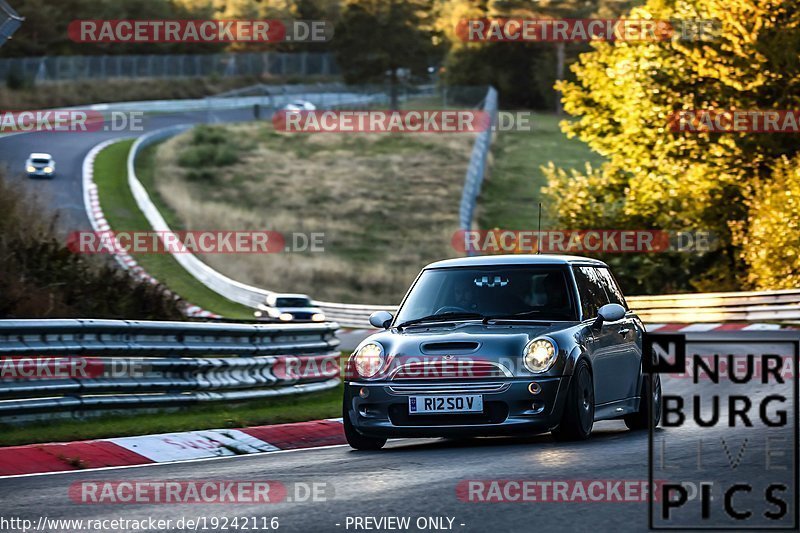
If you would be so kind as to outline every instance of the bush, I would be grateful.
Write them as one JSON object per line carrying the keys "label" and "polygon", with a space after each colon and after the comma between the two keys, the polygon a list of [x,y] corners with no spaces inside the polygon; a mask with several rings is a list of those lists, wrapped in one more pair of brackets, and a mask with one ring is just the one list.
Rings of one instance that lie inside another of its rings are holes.
{"label": "bush", "polygon": [[228,138],[224,129],[212,126],[200,125],[193,129],[192,138],[192,143],[197,145],[204,144],[222,144],[227,142]]}
{"label": "bush", "polygon": [[192,169],[187,172],[186,176],[188,180],[195,182],[215,182],[217,177],[216,173],[210,170],[206,169]]}
{"label": "bush", "polygon": [[[230,133],[223,128],[207,126],[199,126],[192,131],[190,145],[183,150],[178,157],[178,164],[184,168],[205,169],[210,166],[214,167],[229,166],[239,161],[239,150],[230,139]],[[205,179],[212,176],[207,171],[196,173],[195,177]]]}
{"label": "bush", "polygon": [[182,319],[179,303],[163,286],[134,280],[106,256],[77,255],[71,252],[55,230],[55,219],[42,221],[42,207],[0,175],[0,245],[0,318],[29,318],[78,317],[140,319]]}
{"label": "bush", "polygon": [[800,287],[800,155],[791,160],[785,157],[779,159],[773,169],[771,181],[756,189],[756,193],[749,203],[749,218],[746,230],[735,232],[742,247],[742,257],[748,266],[748,281],[755,289],[786,289]]}

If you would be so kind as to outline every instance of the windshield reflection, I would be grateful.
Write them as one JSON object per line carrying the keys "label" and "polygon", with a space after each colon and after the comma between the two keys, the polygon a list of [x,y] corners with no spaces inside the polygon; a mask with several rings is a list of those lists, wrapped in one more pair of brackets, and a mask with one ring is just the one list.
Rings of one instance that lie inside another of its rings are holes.
{"label": "windshield reflection", "polygon": [[525,265],[519,266],[433,269],[423,272],[409,294],[395,321],[398,325],[423,319],[435,321],[438,315],[441,319],[456,320],[491,318],[515,318],[548,321],[576,320],[576,314],[565,267],[546,265],[537,266]]}

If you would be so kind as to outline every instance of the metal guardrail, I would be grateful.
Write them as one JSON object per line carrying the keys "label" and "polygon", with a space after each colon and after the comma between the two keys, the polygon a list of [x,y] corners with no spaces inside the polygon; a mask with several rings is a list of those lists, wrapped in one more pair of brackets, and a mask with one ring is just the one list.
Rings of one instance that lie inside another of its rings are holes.
{"label": "metal guardrail", "polygon": [[[630,296],[626,298],[629,305],[646,323],[713,323],[736,322],[772,322],[792,324],[800,323],[800,289],[774,291],[711,293],[647,296]],[[398,306],[379,306],[338,304],[326,302],[316,302],[330,318],[348,327],[368,327],[368,317],[372,312],[380,310],[395,312]]]}
{"label": "metal guardrail", "polygon": [[[313,89],[318,92],[306,92],[295,90],[262,96],[241,96],[249,91],[261,89],[276,91],[276,87],[266,86],[233,91],[226,97],[213,99],[217,108],[221,100],[226,108],[245,107],[261,102],[274,108],[284,105],[291,100],[299,98],[309,100],[320,108],[332,108],[357,105],[370,105],[376,103],[386,103],[386,95],[382,93],[372,95],[360,93],[337,93],[334,86],[325,85],[321,93],[319,87]],[[232,301],[254,308],[265,301],[272,291],[244,284],[221,274],[204,263],[192,254],[173,254],[174,258],[194,277],[210,289]],[[132,147],[128,159],[128,175],[129,185],[138,205],[154,230],[167,232],[171,230],[135,174],[135,161],[141,150],[146,147],[188,130],[191,126],[181,125],[156,131],[138,138]],[[379,306],[315,301],[314,304],[322,309],[328,318],[348,327],[369,327],[368,316],[376,310],[395,310],[397,306]],[[476,141],[472,156],[481,160],[481,179],[491,139],[491,130],[479,134],[489,137],[482,142],[480,136]],[[491,114],[493,124],[497,109],[497,91],[490,87],[483,108]],[[434,94],[435,86],[418,87],[416,94]],[[471,161],[470,168],[475,166]],[[234,103],[226,103],[228,99]],[[468,184],[470,174],[468,170]]]}
{"label": "metal guardrail", "polygon": [[[218,272],[198,259],[194,254],[184,253],[173,254],[173,258],[189,273],[208,288],[232,301],[254,308],[259,304],[264,302],[270,291],[250,286],[236,281]],[[153,132],[139,137],[134,143],[129,153],[127,164],[128,176],[128,183],[138,207],[144,214],[153,230],[159,232],[171,232],[171,229],[151,199],[146,189],[136,175],[135,168],[135,161],[142,149],[190,129],[192,125],[178,125]]]}
{"label": "metal guardrail", "polygon": [[[492,126],[478,134],[474,145],[466,174],[459,210],[459,221],[461,230],[471,230],[474,212],[485,174],[488,155],[491,147],[493,136]],[[484,101],[483,110],[490,118],[489,125],[494,125],[498,114],[498,93],[494,87],[489,87]]]}
{"label": "metal guardrail", "polygon": [[339,383],[337,324],[246,324],[66,319],[62,320],[0,320],[0,421],[5,422],[32,415],[44,418],[66,411],[109,410],[177,406],[209,401],[254,399],[330,389]]}
{"label": "metal guardrail", "polygon": [[293,100],[300,99],[309,101],[321,109],[349,106],[360,107],[388,103],[388,96],[379,90],[371,91],[358,90],[341,84],[318,84],[316,85],[303,85],[301,90],[292,90],[292,86],[286,85],[267,86],[271,92],[263,92],[259,94],[247,94],[249,89],[262,86],[251,86],[241,90],[203,98],[172,100],[153,100],[100,103],[87,106],[74,106],[66,109],[89,109],[101,112],[105,111],[161,113],[202,112],[228,111],[238,109],[252,109],[256,104],[266,109],[279,109]]}
{"label": "metal guardrail", "polygon": [[[266,96],[239,96],[238,91],[226,97],[205,100],[205,105],[215,109],[228,109],[251,106],[255,103],[263,102],[273,108],[278,108],[295,99],[302,98],[310,101],[320,108],[330,108],[379,104],[385,104],[389,101],[384,93],[367,94],[358,92],[340,93],[335,92],[336,86],[323,85],[305,88],[310,92],[286,91]],[[173,254],[177,262],[194,277],[208,288],[232,301],[254,308],[263,303],[272,291],[248,285],[232,279],[213,269],[191,253]],[[135,173],[135,161],[142,149],[188,130],[192,125],[179,125],[151,132],[138,138],[131,149],[127,161],[129,186],[138,206],[154,230],[161,232],[171,232],[170,228]],[[342,304],[326,302],[313,302],[324,310],[328,318],[349,327],[364,327],[368,325],[367,317],[375,310],[375,306]],[[435,88],[431,86],[419,89],[415,94],[432,94]],[[184,102],[179,105],[194,105]]]}
{"label": "metal guardrail", "polygon": [[742,292],[687,294],[627,297],[628,303],[641,317],[646,322],[656,323],[661,322],[672,322],[705,323],[739,321],[760,321],[794,323],[800,323],[800,289]]}

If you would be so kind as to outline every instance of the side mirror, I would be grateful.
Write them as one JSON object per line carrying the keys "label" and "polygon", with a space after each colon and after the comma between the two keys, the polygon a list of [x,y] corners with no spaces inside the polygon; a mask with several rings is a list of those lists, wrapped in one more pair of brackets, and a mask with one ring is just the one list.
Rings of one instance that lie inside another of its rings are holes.
{"label": "side mirror", "polygon": [[393,318],[392,314],[386,311],[376,311],[370,315],[369,320],[371,325],[377,328],[387,329]]}
{"label": "side mirror", "polygon": [[625,317],[626,311],[622,305],[613,303],[609,303],[601,307],[598,311],[598,316],[592,327],[598,328],[605,322],[614,322],[620,320]]}

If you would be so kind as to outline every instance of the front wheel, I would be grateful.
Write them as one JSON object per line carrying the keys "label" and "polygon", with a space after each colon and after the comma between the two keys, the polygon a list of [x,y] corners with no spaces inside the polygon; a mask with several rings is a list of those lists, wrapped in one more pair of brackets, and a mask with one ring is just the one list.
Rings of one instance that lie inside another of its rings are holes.
{"label": "front wheel", "polygon": [[387,438],[378,438],[365,436],[359,433],[355,428],[350,419],[349,410],[346,403],[346,399],[343,400],[343,419],[344,431],[347,442],[354,450],[379,450],[386,444]]}
{"label": "front wheel", "polygon": [[551,432],[556,439],[561,441],[576,440],[584,440],[588,438],[592,431],[594,419],[594,395],[592,374],[585,360],[581,359],[577,364],[572,377],[564,410],[559,426]]}
{"label": "front wheel", "polygon": [[644,376],[641,389],[641,397],[638,411],[624,417],[625,425],[632,430],[638,430],[647,429],[650,422],[650,413],[651,405],[654,407],[653,412],[653,427],[657,427],[660,421],[662,406],[661,383],[659,374],[655,374],[652,379],[652,388],[651,385],[651,380]]}

